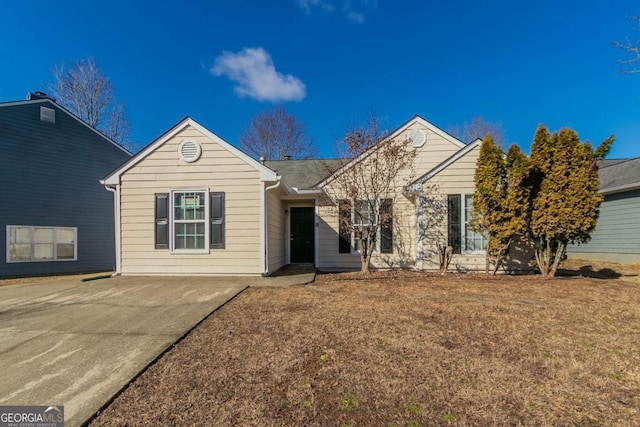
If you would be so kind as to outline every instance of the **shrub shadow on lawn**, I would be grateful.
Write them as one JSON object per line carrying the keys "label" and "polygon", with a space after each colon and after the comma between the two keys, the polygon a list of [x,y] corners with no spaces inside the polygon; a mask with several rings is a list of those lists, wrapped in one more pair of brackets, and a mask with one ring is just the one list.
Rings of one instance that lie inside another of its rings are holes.
{"label": "shrub shadow on lawn", "polygon": [[594,269],[592,265],[584,265],[579,268],[575,269],[558,269],[558,276],[569,277],[582,277],[598,279],[616,279],[621,278],[623,274],[615,270],[610,268],[606,268]]}

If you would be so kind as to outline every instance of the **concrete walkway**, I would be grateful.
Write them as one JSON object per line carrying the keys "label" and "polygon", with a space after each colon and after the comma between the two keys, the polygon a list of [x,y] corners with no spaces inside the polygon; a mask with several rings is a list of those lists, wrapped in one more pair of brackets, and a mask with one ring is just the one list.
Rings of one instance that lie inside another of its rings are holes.
{"label": "concrete walkway", "polygon": [[212,312],[249,286],[287,286],[308,283],[315,277],[311,271],[266,278],[236,277],[219,278],[203,277],[119,277],[81,283],[77,279],[44,281],[0,287],[0,370],[2,377],[0,384],[0,405],[65,405],[65,426],[81,425],[152,361]]}

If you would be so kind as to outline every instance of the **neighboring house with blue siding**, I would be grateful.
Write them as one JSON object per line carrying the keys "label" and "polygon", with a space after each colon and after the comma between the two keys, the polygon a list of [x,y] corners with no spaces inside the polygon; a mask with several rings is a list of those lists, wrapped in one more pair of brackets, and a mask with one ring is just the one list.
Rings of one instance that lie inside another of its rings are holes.
{"label": "neighboring house with blue siding", "polygon": [[25,101],[0,103],[0,221],[0,277],[10,277],[88,272],[113,270],[115,266],[113,196],[98,182],[101,178],[131,157],[129,152],[41,93],[30,94]]}
{"label": "neighboring house with blue siding", "polygon": [[600,208],[600,214],[596,228],[592,234],[590,243],[582,245],[573,245],[568,248],[568,254],[569,258],[586,259],[599,259],[625,263],[631,263],[640,262],[640,157],[632,159],[614,160],[604,160],[600,165],[599,173],[600,177],[600,192],[606,197]]}

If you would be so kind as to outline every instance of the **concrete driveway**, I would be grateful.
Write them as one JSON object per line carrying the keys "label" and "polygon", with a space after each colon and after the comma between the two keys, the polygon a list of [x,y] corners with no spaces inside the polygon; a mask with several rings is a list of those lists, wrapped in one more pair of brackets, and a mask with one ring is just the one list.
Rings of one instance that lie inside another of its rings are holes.
{"label": "concrete driveway", "polygon": [[206,316],[250,285],[262,283],[265,279],[251,278],[119,277],[81,283],[77,278],[16,285],[0,286],[0,405],[64,405],[66,426],[81,425],[154,359]]}

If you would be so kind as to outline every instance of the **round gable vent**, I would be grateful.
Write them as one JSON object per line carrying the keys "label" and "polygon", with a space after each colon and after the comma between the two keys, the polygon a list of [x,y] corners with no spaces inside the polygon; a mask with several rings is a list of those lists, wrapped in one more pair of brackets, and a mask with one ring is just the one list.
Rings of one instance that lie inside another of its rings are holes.
{"label": "round gable vent", "polygon": [[426,135],[423,130],[416,129],[409,131],[407,134],[407,138],[411,140],[411,143],[412,147],[417,148],[421,147],[425,144],[426,140]]}
{"label": "round gable vent", "polygon": [[196,142],[192,140],[184,140],[179,146],[178,150],[179,156],[183,161],[191,163],[199,159],[201,152],[201,146]]}

